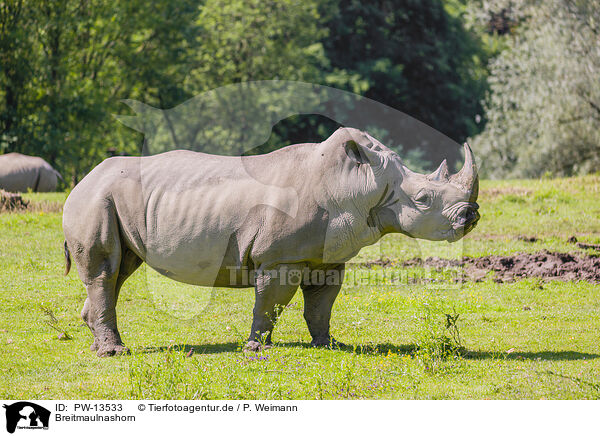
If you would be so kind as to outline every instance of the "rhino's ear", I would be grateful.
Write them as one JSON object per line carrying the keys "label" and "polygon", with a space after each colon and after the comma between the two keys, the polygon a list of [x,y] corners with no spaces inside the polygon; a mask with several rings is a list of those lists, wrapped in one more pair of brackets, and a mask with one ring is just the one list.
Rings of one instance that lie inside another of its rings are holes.
{"label": "rhino's ear", "polygon": [[372,148],[373,144],[369,141],[362,144],[354,140],[349,140],[344,143],[344,148],[347,156],[352,160],[358,164],[368,164],[372,166],[380,166],[382,162],[382,157],[377,151]]}

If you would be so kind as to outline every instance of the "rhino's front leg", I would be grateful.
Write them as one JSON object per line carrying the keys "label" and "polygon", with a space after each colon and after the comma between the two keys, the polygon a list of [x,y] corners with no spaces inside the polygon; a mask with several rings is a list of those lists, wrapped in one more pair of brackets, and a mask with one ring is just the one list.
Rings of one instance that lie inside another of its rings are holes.
{"label": "rhino's front leg", "polygon": [[[244,350],[258,351],[270,345],[272,341],[272,332],[275,324],[283,309],[290,301],[298,288],[299,282],[294,279],[296,270],[286,266],[282,266],[276,270],[276,275],[267,271],[262,271],[257,274],[255,289],[255,304],[253,312],[253,320],[250,335]],[[301,276],[301,271],[299,268],[296,273]],[[293,280],[288,280],[291,276]]]}
{"label": "rhino's front leg", "polygon": [[304,299],[304,316],[310,333],[312,337],[312,346],[343,346],[330,335],[330,321],[332,308],[336,298],[341,288],[344,276],[345,264],[332,266],[319,270],[311,271],[311,284],[307,286],[303,285],[302,287]]}

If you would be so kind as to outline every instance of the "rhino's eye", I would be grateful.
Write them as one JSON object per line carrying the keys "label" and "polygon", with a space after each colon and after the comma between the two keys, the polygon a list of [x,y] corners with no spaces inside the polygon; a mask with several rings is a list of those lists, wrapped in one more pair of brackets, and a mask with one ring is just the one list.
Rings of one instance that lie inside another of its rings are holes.
{"label": "rhino's eye", "polygon": [[424,208],[428,208],[431,206],[432,202],[432,195],[429,193],[425,191],[420,191],[414,198],[415,203],[420,207]]}

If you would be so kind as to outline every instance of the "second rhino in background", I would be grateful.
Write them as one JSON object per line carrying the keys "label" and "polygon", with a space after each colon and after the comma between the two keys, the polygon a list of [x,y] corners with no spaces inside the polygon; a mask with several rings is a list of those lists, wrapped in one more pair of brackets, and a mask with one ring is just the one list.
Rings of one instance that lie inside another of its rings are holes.
{"label": "second rhino in background", "polygon": [[0,156],[0,189],[11,192],[26,192],[30,190],[34,192],[51,192],[56,190],[58,184],[58,180],[62,178],[60,174],[48,163],[43,159],[39,157],[25,155],[18,153],[8,153]]}

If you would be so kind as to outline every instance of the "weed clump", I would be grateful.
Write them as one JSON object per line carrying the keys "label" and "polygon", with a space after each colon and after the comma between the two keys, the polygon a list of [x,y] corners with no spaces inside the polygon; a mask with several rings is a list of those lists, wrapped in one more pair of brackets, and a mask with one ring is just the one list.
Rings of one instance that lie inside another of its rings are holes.
{"label": "weed clump", "polygon": [[442,372],[448,368],[447,362],[455,362],[460,359],[463,353],[464,349],[458,323],[460,316],[453,307],[451,311],[436,302],[424,302],[422,313],[417,317],[420,324],[417,333],[415,357],[423,366],[426,371],[432,374]]}
{"label": "weed clump", "polygon": [[60,325],[60,321],[56,317],[51,309],[42,305],[40,306],[41,310],[47,318],[45,321],[46,324],[58,332],[57,338],[60,340],[71,340],[72,338],[64,328]]}

